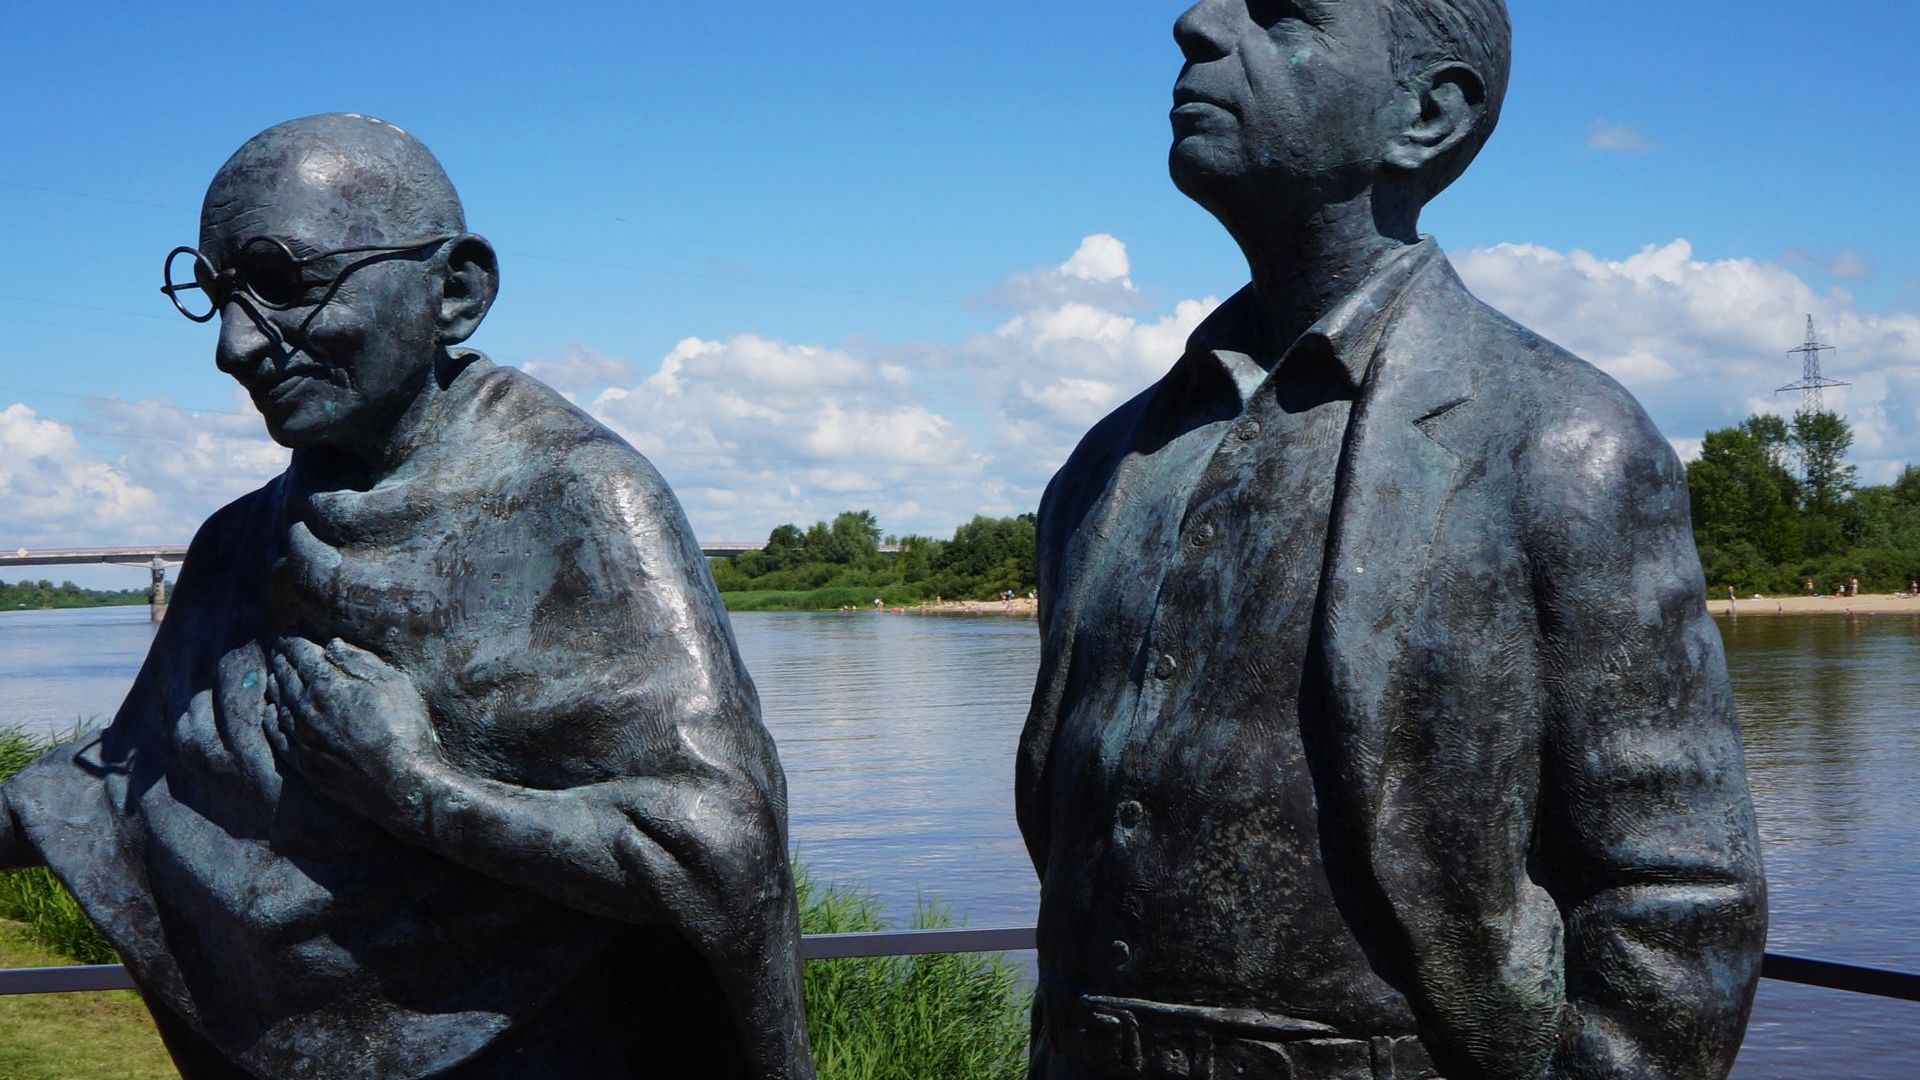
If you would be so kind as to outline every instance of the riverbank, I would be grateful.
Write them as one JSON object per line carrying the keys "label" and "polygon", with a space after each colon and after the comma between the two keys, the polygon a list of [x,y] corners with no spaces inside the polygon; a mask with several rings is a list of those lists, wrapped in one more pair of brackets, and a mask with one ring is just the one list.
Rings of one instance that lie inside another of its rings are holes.
{"label": "riverbank", "polygon": [[1036,616],[1038,601],[1023,597],[1017,597],[1009,601],[992,600],[986,601],[943,601],[937,605],[930,601],[915,605],[884,609],[888,613],[948,615],[991,615]]}
{"label": "riverbank", "polygon": [[771,611],[967,615],[1035,615],[1037,608],[1036,601],[1019,596],[1010,601],[992,600],[931,600],[889,594],[892,590],[838,586],[814,590],[762,590],[721,592],[721,598],[729,612],[758,612]]}
{"label": "riverbank", "polygon": [[1892,594],[1868,594],[1852,597],[1810,597],[1804,596],[1768,597],[1760,599],[1742,598],[1732,603],[1725,599],[1710,599],[1707,606],[1711,615],[1755,616],[1796,615],[1920,615],[1920,599]]}

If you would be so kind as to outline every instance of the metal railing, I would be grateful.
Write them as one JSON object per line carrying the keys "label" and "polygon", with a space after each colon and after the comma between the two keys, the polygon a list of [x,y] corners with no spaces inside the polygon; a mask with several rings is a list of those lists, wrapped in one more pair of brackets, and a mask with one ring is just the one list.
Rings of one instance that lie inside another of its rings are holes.
{"label": "metal railing", "polygon": [[[1035,948],[1035,930],[1031,927],[976,929],[967,928],[805,935],[799,950],[803,960],[817,960],[961,953],[1026,951]],[[1880,997],[1920,1002],[1920,973],[1767,952],[1760,973],[1766,979]],[[124,966],[112,964],[13,969],[0,969],[0,996],[133,989],[134,985]]]}

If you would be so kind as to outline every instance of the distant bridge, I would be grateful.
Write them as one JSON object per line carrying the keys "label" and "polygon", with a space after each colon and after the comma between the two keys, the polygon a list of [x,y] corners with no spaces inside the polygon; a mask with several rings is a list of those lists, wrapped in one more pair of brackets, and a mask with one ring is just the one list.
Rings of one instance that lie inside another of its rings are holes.
{"label": "distant bridge", "polygon": [[187,551],[184,545],[135,547],[98,547],[63,549],[18,549],[0,554],[0,567],[19,566],[97,564],[115,564],[149,569],[154,561],[166,564],[177,564],[183,561]]}
{"label": "distant bridge", "polygon": [[[0,552],[0,568],[59,565],[120,565],[150,571],[152,584],[151,599],[153,618],[157,621],[163,615],[166,604],[165,572],[168,568],[184,561],[188,548],[184,545],[158,545],[45,549],[19,548],[9,552]],[[765,541],[722,540],[701,543],[702,554],[710,558],[729,557],[766,548]],[[882,544],[877,548],[881,554],[898,554],[899,544]]]}

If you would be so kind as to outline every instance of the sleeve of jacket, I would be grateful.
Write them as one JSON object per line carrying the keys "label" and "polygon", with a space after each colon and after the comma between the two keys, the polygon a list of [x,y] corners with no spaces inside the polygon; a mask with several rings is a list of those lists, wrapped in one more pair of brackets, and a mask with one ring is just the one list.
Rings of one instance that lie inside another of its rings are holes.
{"label": "sleeve of jacket", "polygon": [[1542,467],[1535,470],[1532,552],[1545,658],[1545,722],[1536,865],[1564,921],[1566,1021],[1549,1077],[1576,1080],[1636,1076],[1724,1078],[1743,1038],[1765,942],[1766,906],[1761,860],[1720,634],[1705,610],[1703,581],[1692,536],[1684,474],[1671,448],[1624,393],[1608,385],[1544,436]]}

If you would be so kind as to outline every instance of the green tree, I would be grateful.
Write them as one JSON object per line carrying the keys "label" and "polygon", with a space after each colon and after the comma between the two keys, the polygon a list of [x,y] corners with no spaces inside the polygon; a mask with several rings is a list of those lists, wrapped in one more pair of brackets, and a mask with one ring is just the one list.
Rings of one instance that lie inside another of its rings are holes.
{"label": "green tree", "polygon": [[873,514],[867,510],[841,512],[834,520],[829,528],[830,540],[830,561],[843,564],[853,564],[867,561],[875,556],[881,531]]}
{"label": "green tree", "polygon": [[1856,469],[1844,460],[1852,441],[1851,429],[1841,417],[1831,412],[1802,411],[1795,416],[1791,429],[1791,444],[1801,463],[1804,477],[1801,505],[1805,554],[1813,559],[1834,554],[1849,545],[1847,503],[1855,488]]}
{"label": "green tree", "polygon": [[805,536],[797,526],[789,523],[777,526],[770,532],[763,552],[766,570],[773,571],[791,568],[806,559]]}
{"label": "green tree", "polygon": [[1801,461],[1805,478],[1803,508],[1810,513],[1825,516],[1834,516],[1856,487],[1857,469],[1844,460],[1853,440],[1849,424],[1835,413],[1802,411],[1794,417],[1791,430],[1791,445]]}
{"label": "green tree", "polygon": [[1802,558],[1803,546],[1798,508],[1799,485],[1786,464],[1790,447],[1788,426],[1777,416],[1751,416],[1738,426],[1706,432],[1700,456],[1686,467],[1696,541],[1710,582],[1748,589],[1778,589],[1774,568]]}

